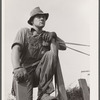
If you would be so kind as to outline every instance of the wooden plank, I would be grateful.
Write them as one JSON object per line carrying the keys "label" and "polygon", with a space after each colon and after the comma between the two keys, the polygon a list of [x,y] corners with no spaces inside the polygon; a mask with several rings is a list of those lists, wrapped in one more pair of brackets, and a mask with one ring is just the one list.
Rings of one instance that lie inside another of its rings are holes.
{"label": "wooden plank", "polygon": [[28,100],[27,94],[27,90],[26,83],[18,83],[16,80],[16,93],[17,91],[16,96],[16,100]]}
{"label": "wooden plank", "polygon": [[55,76],[56,83],[58,91],[58,99],[61,100],[68,100],[65,87],[63,78],[61,69],[60,62],[58,60],[59,63],[57,65],[57,72]]}
{"label": "wooden plank", "polygon": [[79,84],[82,90],[84,100],[90,100],[90,96],[87,84],[85,79],[79,79]]}

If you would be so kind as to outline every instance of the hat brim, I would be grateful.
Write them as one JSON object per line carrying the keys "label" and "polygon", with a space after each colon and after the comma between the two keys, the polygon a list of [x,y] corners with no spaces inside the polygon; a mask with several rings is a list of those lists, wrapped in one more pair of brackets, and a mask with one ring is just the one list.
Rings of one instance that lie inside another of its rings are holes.
{"label": "hat brim", "polygon": [[49,14],[47,13],[39,13],[41,14],[37,14],[35,15],[30,17],[28,21],[28,24],[32,25],[32,22],[35,16],[38,15],[45,15],[46,19],[47,20],[49,16]]}

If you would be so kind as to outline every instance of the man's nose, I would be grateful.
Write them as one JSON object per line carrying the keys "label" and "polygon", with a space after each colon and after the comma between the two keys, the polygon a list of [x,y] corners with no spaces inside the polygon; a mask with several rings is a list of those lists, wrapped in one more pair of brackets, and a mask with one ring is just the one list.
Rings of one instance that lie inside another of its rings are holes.
{"label": "man's nose", "polygon": [[44,21],[45,20],[44,17],[41,17],[40,20]]}

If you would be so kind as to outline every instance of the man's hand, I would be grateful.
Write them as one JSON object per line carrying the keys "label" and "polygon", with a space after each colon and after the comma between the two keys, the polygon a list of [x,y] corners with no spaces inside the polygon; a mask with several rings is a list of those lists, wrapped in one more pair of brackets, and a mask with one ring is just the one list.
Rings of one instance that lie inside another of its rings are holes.
{"label": "man's hand", "polygon": [[57,38],[57,34],[54,32],[46,32],[42,34],[42,39],[44,39],[44,40],[49,42],[50,41],[54,38],[55,40]]}
{"label": "man's hand", "polygon": [[27,73],[26,69],[24,68],[17,68],[19,69],[14,69],[14,75],[15,79],[19,82],[25,82],[26,81],[28,76]]}

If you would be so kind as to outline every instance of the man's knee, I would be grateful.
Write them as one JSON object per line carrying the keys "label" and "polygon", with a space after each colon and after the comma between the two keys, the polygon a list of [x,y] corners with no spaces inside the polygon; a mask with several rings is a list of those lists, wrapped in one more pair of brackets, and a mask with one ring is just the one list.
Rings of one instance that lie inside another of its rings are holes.
{"label": "man's knee", "polygon": [[47,51],[49,52],[46,52],[47,57],[53,60],[55,60],[53,59],[57,60],[58,56],[59,55],[51,51]]}
{"label": "man's knee", "polygon": [[58,57],[58,53],[51,52],[51,54],[49,55],[51,55],[53,59],[57,59]]}

